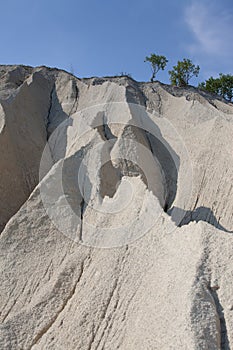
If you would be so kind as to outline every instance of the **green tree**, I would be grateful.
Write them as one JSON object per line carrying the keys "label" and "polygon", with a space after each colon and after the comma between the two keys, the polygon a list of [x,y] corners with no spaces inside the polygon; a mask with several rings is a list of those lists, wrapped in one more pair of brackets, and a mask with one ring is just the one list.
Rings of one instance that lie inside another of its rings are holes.
{"label": "green tree", "polygon": [[153,54],[149,55],[151,56],[146,56],[144,62],[149,62],[151,67],[152,73],[151,82],[153,82],[156,76],[156,75],[160,69],[164,70],[166,66],[168,61],[165,56]]}
{"label": "green tree", "polygon": [[204,82],[200,83],[198,86],[201,90],[205,90],[212,93],[219,94],[220,94],[220,80],[219,78],[213,79],[215,78],[211,77],[209,79]]}
{"label": "green tree", "polygon": [[195,76],[197,77],[199,73],[200,69],[199,65],[195,66],[190,59],[185,59],[184,57],[183,61],[178,61],[176,66],[173,66],[173,70],[169,71],[170,79],[172,85],[183,87],[181,86],[187,86],[189,82],[190,79]]}
{"label": "green tree", "polygon": [[220,92],[219,92],[221,96],[225,98],[227,100],[232,101],[233,97],[233,76],[229,74],[225,75],[221,73],[219,74],[220,78]]}
{"label": "green tree", "polygon": [[198,87],[203,90],[209,91],[209,92],[217,94],[222,97],[229,101],[233,101],[233,75],[229,74],[223,75],[225,74],[220,73],[218,78],[215,78],[211,77],[207,80],[206,81],[201,83]]}

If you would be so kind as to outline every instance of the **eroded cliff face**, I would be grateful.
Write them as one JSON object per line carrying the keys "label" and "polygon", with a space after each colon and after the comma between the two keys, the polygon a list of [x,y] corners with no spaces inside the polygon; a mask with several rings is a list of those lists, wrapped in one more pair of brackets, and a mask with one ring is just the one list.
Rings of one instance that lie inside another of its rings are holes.
{"label": "eroded cliff face", "polygon": [[233,262],[233,189],[232,185],[233,175],[233,106],[191,87],[185,89],[175,88],[158,83],[139,83],[127,77],[79,79],[63,71],[42,67],[0,66],[0,143],[1,147],[0,166],[1,175],[0,186],[0,243],[1,275],[0,292],[1,308],[0,349],[220,349],[230,349],[233,344]]}

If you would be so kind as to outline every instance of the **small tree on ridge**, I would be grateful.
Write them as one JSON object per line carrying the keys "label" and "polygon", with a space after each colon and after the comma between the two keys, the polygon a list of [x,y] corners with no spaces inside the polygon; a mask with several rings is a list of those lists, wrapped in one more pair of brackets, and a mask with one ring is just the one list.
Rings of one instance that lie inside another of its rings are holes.
{"label": "small tree on ridge", "polygon": [[149,62],[151,66],[152,73],[151,82],[153,82],[156,76],[156,75],[160,69],[164,70],[168,61],[165,56],[153,54],[149,55],[151,56],[146,56],[144,63],[145,62]]}
{"label": "small tree on ridge", "polygon": [[173,70],[169,71],[170,79],[172,85],[178,86],[180,87],[189,85],[188,84],[190,79],[195,76],[197,77],[201,68],[197,65],[196,67],[190,59],[185,59],[184,57],[183,61],[178,61],[176,66],[173,66]]}

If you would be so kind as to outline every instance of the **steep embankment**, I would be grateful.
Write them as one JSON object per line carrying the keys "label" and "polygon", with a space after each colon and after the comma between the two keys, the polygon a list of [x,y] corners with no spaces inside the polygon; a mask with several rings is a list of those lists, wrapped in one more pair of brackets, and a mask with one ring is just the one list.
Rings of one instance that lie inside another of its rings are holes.
{"label": "steep embankment", "polygon": [[0,292],[1,308],[0,349],[139,349],[230,349],[233,344],[233,283],[232,278],[233,232],[233,164],[233,106],[193,88],[179,89],[156,83],[138,83],[127,77],[80,79],[57,69],[1,66],[0,97],[0,143],[2,152],[0,159],[1,178],[0,183],[0,223],[3,229],[0,239],[1,275]]}

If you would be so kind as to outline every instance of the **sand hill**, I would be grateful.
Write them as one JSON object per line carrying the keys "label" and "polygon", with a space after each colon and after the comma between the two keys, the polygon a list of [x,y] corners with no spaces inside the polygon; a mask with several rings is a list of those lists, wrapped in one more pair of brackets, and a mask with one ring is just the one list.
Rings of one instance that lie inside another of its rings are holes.
{"label": "sand hill", "polygon": [[233,348],[233,105],[217,97],[200,91],[192,87],[178,88],[158,83],[139,83],[126,76],[118,77],[79,79],[63,71],[44,67],[0,66],[0,257],[1,275],[0,280],[0,349],[12,350],[41,349],[74,350],[114,349],[127,350],[209,350]]}

